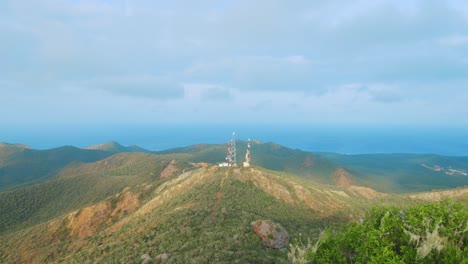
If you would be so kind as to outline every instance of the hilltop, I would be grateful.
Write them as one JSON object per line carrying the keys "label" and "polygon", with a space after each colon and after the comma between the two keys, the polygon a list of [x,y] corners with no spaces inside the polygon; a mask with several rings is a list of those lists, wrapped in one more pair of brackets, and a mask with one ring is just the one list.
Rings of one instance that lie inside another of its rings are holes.
{"label": "hilltop", "polygon": [[70,165],[88,163],[98,161],[106,158],[118,153],[129,152],[137,152],[148,153],[149,151],[137,146],[133,146],[125,147],[115,142],[110,142],[83,149],[71,146],[66,146],[45,150],[36,150],[26,146],[18,144],[14,144],[0,143],[0,191],[8,190],[46,181],[51,178],[60,173],[60,171]]}
{"label": "hilltop", "polygon": [[86,149],[95,150],[100,150],[108,152],[116,153],[123,152],[139,152],[146,153],[150,152],[150,151],[135,145],[128,146],[126,147],[114,141],[104,143],[87,147],[86,148]]}
{"label": "hilltop", "polygon": [[[272,170],[286,172],[292,174],[324,184],[337,185],[363,185],[377,190],[381,192],[403,193],[429,191],[439,189],[454,188],[468,185],[468,157],[455,157],[427,154],[381,154],[347,155],[335,153],[317,153],[288,148],[274,143],[263,143],[256,141],[252,141],[252,149],[251,156],[254,164]],[[226,155],[226,145],[198,144],[197,145],[157,152],[157,154],[185,154],[186,161],[216,163],[221,161]],[[243,141],[237,141],[238,164],[241,164],[244,160],[247,142]],[[430,169],[429,166],[440,168],[440,170]]]}

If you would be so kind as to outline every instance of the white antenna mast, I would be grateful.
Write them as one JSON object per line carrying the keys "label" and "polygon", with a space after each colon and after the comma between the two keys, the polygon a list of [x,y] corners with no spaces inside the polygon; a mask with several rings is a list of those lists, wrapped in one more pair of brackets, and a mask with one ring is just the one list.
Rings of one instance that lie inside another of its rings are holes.
{"label": "white antenna mast", "polygon": [[231,154],[231,166],[237,166],[236,155],[236,147],[235,136],[235,132],[233,132],[230,146]]}
{"label": "white antenna mast", "polygon": [[247,149],[245,157],[244,167],[250,167],[250,159],[251,161],[250,154],[250,147],[251,149],[250,139],[248,139]]}

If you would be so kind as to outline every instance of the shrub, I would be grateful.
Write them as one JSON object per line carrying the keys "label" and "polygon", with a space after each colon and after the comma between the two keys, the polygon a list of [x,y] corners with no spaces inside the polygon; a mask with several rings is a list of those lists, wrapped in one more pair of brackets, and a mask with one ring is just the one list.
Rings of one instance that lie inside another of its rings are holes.
{"label": "shrub", "polygon": [[374,207],[367,214],[362,223],[355,222],[340,226],[329,227],[323,233],[313,247],[310,242],[306,244],[294,244],[290,246],[289,259],[294,263],[409,263],[468,263],[468,210],[466,205],[449,200],[445,200],[438,203],[421,204],[410,208],[406,210],[402,210],[396,207]]}

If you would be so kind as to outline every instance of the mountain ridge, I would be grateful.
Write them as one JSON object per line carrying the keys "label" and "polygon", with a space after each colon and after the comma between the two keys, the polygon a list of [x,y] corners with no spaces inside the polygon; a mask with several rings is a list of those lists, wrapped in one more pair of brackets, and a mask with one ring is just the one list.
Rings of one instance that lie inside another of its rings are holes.
{"label": "mountain ridge", "polygon": [[[302,235],[316,237],[322,228],[330,224],[359,219],[374,205],[409,205],[423,202],[432,197],[380,193],[367,187],[349,184],[345,186],[320,184],[300,177],[255,166],[248,168],[239,167],[221,168],[215,165],[203,164],[184,165],[191,170],[181,169],[165,178],[161,178],[162,171],[172,164],[171,156],[164,156],[164,163],[155,179],[145,178],[132,186],[122,187],[119,191],[96,202],[38,224],[1,236],[0,243],[0,260],[7,262],[81,262],[89,260],[101,262],[113,262],[117,261],[138,262],[141,255],[148,254],[154,257],[161,254],[168,254],[170,263],[187,262],[227,262],[237,260],[248,262],[285,262],[287,257],[285,252],[271,250],[251,231],[250,222],[261,219],[269,219],[282,225],[294,239]],[[101,170],[108,171],[121,164],[98,162]],[[122,153],[138,160],[144,157],[153,159],[152,155],[140,153]],[[460,188],[454,199],[467,199],[468,188]],[[81,177],[83,170],[76,170],[76,175],[70,174],[63,177]],[[449,190],[436,197],[450,196]],[[107,159],[117,159],[113,156]]]}
{"label": "mountain ridge", "polygon": [[[415,154],[370,154],[348,155],[333,153],[317,153],[288,148],[271,142],[265,143],[251,141],[252,150],[251,155],[253,164],[272,170],[283,171],[311,179],[324,184],[347,184],[346,181],[351,181],[356,184],[370,187],[382,192],[410,192],[449,188],[468,185],[468,157],[453,157],[437,155]],[[226,145],[220,144],[199,144],[162,151],[149,151],[137,146],[131,146],[125,147],[114,141],[105,143],[82,149],[71,146],[67,146],[46,150],[37,150],[26,148],[21,145],[4,144],[0,149],[0,190],[6,190],[40,182],[54,176],[73,163],[87,163],[97,161],[119,153],[140,152],[157,155],[176,155],[178,160],[197,163],[201,162],[214,163],[223,162],[226,155]],[[243,161],[247,142],[237,140],[239,163]]]}
{"label": "mountain ridge", "polygon": [[101,144],[89,146],[84,149],[95,150],[100,150],[117,153],[122,152],[142,152],[147,153],[152,152],[148,150],[143,148],[136,145],[124,146],[115,141],[110,141]]}

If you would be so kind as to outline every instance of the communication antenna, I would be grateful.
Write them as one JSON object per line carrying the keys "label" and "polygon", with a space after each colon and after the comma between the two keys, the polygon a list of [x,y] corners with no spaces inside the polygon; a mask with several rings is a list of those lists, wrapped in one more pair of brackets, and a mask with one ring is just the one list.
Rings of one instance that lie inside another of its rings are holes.
{"label": "communication antenna", "polygon": [[244,167],[250,167],[250,147],[251,149],[250,139],[248,139],[247,149],[245,157]]}
{"label": "communication antenna", "polygon": [[235,136],[235,132],[233,132],[232,135],[232,137],[230,145],[230,150],[231,162],[231,166],[237,166],[236,153],[236,147]]}
{"label": "communication antenna", "polygon": [[232,159],[231,152],[231,142],[228,142],[227,145],[227,152],[226,161],[228,166],[232,165],[231,164]]}

